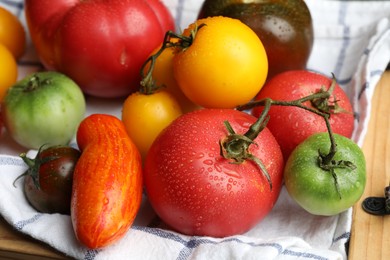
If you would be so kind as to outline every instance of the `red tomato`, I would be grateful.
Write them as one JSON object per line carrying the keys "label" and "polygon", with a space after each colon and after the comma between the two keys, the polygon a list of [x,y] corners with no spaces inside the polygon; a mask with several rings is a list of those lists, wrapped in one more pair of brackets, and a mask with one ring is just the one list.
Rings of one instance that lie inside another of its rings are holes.
{"label": "red tomato", "polygon": [[256,121],[255,117],[240,111],[229,109],[201,109],[181,116],[171,124],[160,134],[152,145],[147,155],[144,172],[145,187],[152,206],[163,221],[174,229],[184,234],[223,237],[243,233],[260,221],[273,208],[281,189],[284,162],[280,148],[275,139],[267,128],[263,130],[249,147],[249,152],[262,161],[270,176],[272,183],[272,189],[259,167],[252,161],[246,160],[241,163],[236,163],[231,159],[225,159],[220,153],[220,143],[229,135],[223,121],[227,120],[237,134],[243,134]]}
{"label": "red tomato", "polygon": [[[315,133],[327,131],[325,120],[320,116],[300,108],[289,106],[272,106],[269,112],[270,119],[267,126],[276,138],[281,148],[286,160],[294,148],[308,137]],[[274,100],[295,100],[317,92],[322,88],[327,91],[332,83],[332,79],[320,74],[304,70],[298,71],[290,71],[279,74],[270,80],[259,93],[255,99],[260,100],[268,97]],[[354,126],[354,116],[351,103],[346,94],[339,85],[336,85],[331,97],[328,102],[329,105],[335,105],[335,99],[337,102],[338,110],[331,109],[329,121],[333,132],[350,138],[352,134]],[[263,109],[262,107],[257,107],[252,110],[254,116],[258,117]],[[306,106],[313,108],[313,104],[309,101],[304,103]]]}
{"label": "red tomato", "polygon": [[140,78],[140,70],[143,63],[151,52],[162,42],[166,31],[174,29],[173,19],[166,7],[159,0],[109,0],[103,1],[93,0],[89,1],[71,0],[25,0],[25,6],[26,16],[33,43],[42,62],[47,68],[57,70],[69,76],[88,94],[103,97],[114,97],[125,96],[138,89]]}

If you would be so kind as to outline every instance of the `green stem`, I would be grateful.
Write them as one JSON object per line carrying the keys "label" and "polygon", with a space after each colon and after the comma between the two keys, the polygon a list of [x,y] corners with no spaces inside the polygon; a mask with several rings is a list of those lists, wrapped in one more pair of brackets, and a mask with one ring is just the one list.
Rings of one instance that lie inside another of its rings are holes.
{"label": "green stem", "polygon": [[[225,122],[227,128],[229,133],[228,137],[224,140],[220,142],[221,150],[221,155],[225,158],[234,159],[238,164],[246,160],[251,160],[255,162],[261,170],[263,174],[267,179],[272,190],[272,183],[269,175],[261,160],[249,153],[249,147],[261,131],[265,128],[269,118],[268,114],[271,106],[291,106],[300,108],[320,116],[324,118],[331,143],[329,152],[326,154],[319,153],[319,167],[332,173],[332,175],[335,180],[336,189],[338,190],[337,176],[335,175],[334,168],[346,167],[353,168],[354,165],[350,162],[342,161],[336,163],[333,159],[337,151],[337,144],[336,144],[329,120],[331,112],[336,106],[329,106],[329,100],[336,85],[336,81],[333,75],[333,80],[331,85],[326,91],[322,89],[318,92],[292,101],[285,101],[273,100],[269,98],[250,102],[244,105],[237,107],[237,110],[245,110],[260,106],[264,107],[261,114],[254,124],[251,125],[247,132],[243,135],[236,134],[229,123]],[[310,102],[314,106],[312,107],[305,105],[306,102]]]}
{"label": "green stem", "polygon": [[[148,58],[145,62],[141,68],[140,72],[141,76],[141,80],[140,85],[141,85],[140,92],[147,95],[155,93],[162,86],[157,86],[155,81],[152,76],[153,72],[156,62],[157,58],[162,54],[165,49],[172,48],[180,48],[181,50],[186,49],[191,46],[195,38],[197,32],[200,28],[204,26],[204,24],[200,24],[202,25],[196,27],[195,30],[191,31],[190,36],[186,36],[176,33],[172,31],[167,31],[164,37],[163,42],[159,50]],[[145,68],[150,62],[150,65],[147,71],[145,73]],[[176,39],[178,40],[171,40]]]}

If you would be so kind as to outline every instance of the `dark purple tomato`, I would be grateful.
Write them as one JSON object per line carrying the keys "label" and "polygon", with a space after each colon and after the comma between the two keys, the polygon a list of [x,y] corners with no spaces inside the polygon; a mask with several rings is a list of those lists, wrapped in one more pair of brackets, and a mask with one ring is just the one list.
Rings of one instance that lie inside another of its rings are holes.
{"label": "dark purple tomato", "polygon": [[20,156],[29,167],[24,174],[24,192],[26,197],[29,202],[37,211],[45,213],[53,213],[70,214],[70,205],[74,168],[80,156],[80,151],[74,148],[67,146],[53,146],[46,149],[40,149],[35,159],[31,159],[22,154]]}

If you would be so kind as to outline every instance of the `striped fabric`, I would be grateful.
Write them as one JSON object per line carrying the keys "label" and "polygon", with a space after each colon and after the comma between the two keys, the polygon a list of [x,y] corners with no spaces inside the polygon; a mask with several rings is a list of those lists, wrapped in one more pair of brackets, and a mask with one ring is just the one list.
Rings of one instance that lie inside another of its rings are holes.
{"label": "striped fabric", "polygon": [[[155,217],[145,197],[135,224],[122,240],[110,247],[100,250],[89,250],[81,246],[74,237],[69,216],[44,214],[37,212],[29,206],[23,195],[21,182],[17,182],[17,188],[12,186],[13,180],[25,170],[25,165],[17,155],[24,150],[12,142],[4,132],[0,137],[0,214],[16,229],[37,239],[76,259],[178,259],[182,260],[197,259],[347,259],[346,246],[349,240],[352,220],[352,208],[334,217],[319,217],[310,215],[298,207],[289,197],[284,188],[277,203],[269,215],[260,223],[248,232],[242,235],[219,239],[207,237],[189,237],[168,230],[161,223],[155,222]],[[356,125],[353,138],[360,146],[364,138],[371,108],[370,102],[375,86],[390,60],[390,1],[347,1],[325,0],[306,0],[313,16],[315,35],[314,48],[308,64],[309,69],[330,75],[334,74],[353,102],[356,116]],[[174,16],[178,30],[182,30],[195,19],[202,0],[163,0]],[[121,101],[104,100],[88,98],[88,113],[101,112],[120,116]],[[20,79],[31,72],[43,69],[29,40],[28,50],[19,62]],[[24,24],[23,0],[0,0],[0,5],[7,8],[19,17]],[[29,155],[34,155],[34,150]]]}

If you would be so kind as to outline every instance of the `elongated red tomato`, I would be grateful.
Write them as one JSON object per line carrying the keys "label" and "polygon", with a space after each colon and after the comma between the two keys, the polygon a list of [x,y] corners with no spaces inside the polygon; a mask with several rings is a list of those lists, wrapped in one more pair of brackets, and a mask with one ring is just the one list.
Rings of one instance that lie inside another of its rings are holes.
{"label": "elongated red tomato", "polygon": [[145,188],[152,206],[163,221],[175,230],[188,235],[201,235],[219,237],[234,235],[245,232],[264,218],[273,207],[278,197],[281,187],[283,171],[283,157],[279,146],[267,127],[254,139],[255,144],[249,145],[249,153],[261,160],[268,172],[272,183],[272,189],[259,167],[252,160],[245,160],[241,163],[237,163],[232,159],[228,159],[220,154],[220,142],[225,142],[229,133],[223,122],[227,120],[237,134],[243,134],[256,119],[251,115],[232,109],[203,109],[185,114],[174,121],[159,135],[152,145],[147,155],[144,171]]}
{"label": "elongated red tomato", "polygon": [[142,176],[140,155],[136,147],[128,136],[122,122],[117,117],[101,114],[93,114],[82,121],[77,132],[77,141],[82,154],[75,168],[71,204],[71,219],[76,236],[80,242],[90,248],[99,248],[109,245],[121,238],[128,230],[132,224],[140,207],[142,195]]}

